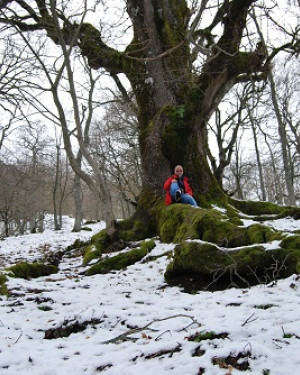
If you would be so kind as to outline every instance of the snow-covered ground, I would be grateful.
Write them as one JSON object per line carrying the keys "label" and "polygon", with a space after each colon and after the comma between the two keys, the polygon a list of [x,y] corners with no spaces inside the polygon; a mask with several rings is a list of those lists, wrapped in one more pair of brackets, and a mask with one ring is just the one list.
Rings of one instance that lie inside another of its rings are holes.
{"label": "snow-covered ground", "polygon": [[[80,275],[82,258],[64,258],[58,274],[31,280],[10,279],[8,285],[12,295],[8,298],[0,295],[0,374],[7,375],[63,375],[67,374],[148,375],[219,375],[230,373],[229,363],[233,364],[232,375],[249,373],[259,375],[300,375],[300,280],[296,275],[278,282],[274,285],[262,285],[246,289],[232,289],[220,292],[199,292],[193,295],[184,293],[179,288],[166,285],[163,275],[169,261],[166,256],[147,263],[140,262],[121,271],[89,277]],[[0,263],[3,267],[21,260],[31,261],[43,256],[44,251],[64,249],[78,238],[85,240],[104,227],[103,223],[89,225],[93,232],[71,233],[72,222],[66,219],[64,230],[55,232],[50,229],[41,234],[27,235],[0,241]],[[78,326],[85,322],[85,330],[60,338],[44,338],[61,327]],[[277,229],[300,229],[300,221],[289,219],[271,223]],[[173,249],[174,244],[163,244],[156,240],[157,245],[150,254],[157,255]],[[190,339],[200,334],[212,331],[221,337],[194,342]]]}

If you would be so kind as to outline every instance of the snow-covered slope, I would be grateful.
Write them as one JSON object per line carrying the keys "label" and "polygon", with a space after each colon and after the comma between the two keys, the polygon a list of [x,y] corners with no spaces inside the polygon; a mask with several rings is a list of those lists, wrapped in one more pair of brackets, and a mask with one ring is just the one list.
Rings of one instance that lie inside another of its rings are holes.
{"label": "snow-covered slope", "polygon": [[[163,256],[155,261],[135,264],[122,271],[89,277],[80,275],[82,258],[65,258],[61,261],[59,274],[32,280],[10,279],[8,285],[12,295],[8,298],[0,295],[0,373],[4,375],[57,375],[73,374],[142,375],[221,375],[232,371],[228,365],[233,365],[232,374],[300,375],[300,281],[296,275],[271,285],[263,285],[241,290],[235,289],[219,292],[200,292],[192,295],[184,293],[179,288],[166,285],[163,275],[169,260]],[[31,261],[43,256],[45,251],[62,249],[74,242],[76,238],[87,239],[104,227],[103,223],[89,225],[93,232],[71,233],[71,219],[65,222],[65,229],[57,232],[48,229],[42,234],[29,235],[6,239],[0,242],[1,267],[23,260]],[[158,255],[174,248],[173,244],[163,244],[156,240],[156,245],[151,254]],[[291,225],[290,219],[273,225],[280,225],[280,229]],[[299,227],[299,222],[293,222],[294,227]]]}

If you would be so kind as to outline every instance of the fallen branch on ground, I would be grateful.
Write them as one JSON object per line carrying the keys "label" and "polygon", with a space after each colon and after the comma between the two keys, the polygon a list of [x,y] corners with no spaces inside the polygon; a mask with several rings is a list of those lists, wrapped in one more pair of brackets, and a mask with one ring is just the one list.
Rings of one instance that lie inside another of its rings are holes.
{"label": "fallen branch on ground", "polygon": [[128,337],[139,332],[149,329],[152,331],[157,331],[149,327],[154,323],[163,321],[180,317],[183,317],[191,319],[195,322],[194,317],[188,315],[182,314],[178,314],[172,316],[160,319],[156,319],[150,322],[144,326],[142,327],[131,329],[119,335],[112,339],[102,342],[102,344],[117,343],[119,342],[131,340],[136,341],[137,339],[138,338],[134,338]]}

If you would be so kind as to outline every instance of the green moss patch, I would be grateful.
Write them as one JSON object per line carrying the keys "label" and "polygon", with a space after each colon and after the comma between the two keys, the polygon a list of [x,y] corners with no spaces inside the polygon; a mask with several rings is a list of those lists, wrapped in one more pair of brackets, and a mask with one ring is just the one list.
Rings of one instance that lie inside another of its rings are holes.
{"label": "green moss patch", "polygon": [[35,278],[43,276],[47,276],[51,274],[56,273],[58,272],[58,268],[56,266],[52,265],[47,265],[40,263],[30,263],[22,262],[20,263],[8,268],[7,271],[9,271],[9,275],[13,277],[27,279]]}
{"label": "green moss patch", "polygon": [[83,264],[84,266],[89,264],[92,260],[100,258],[102,254],[100,249],[98,248],[93,244],[87,246],[84,251],[83,262]]}
{"label": "green moss patch", "polygon": [[258,201],[247,201],[237,200],[230,198],[229,200],[230,204],[236,208],[240,211],[248,215],[275,215],[282,214],[286,209],[286,207],[283,207],[270,202]]}
{"label": "green moss patch", "polygon": [[300,235],[296,235],[294,236],[289,236],[282,240],[280,244],[280,245],[284,250],[286,252],[290,252],[295,255],[296,259],[297,258],[296,264],[295,268],[296,267],[295,273],[300,274]]}
{"label": "green moss patch", "polygon": [[138,241],[155,236],[156,232],[154,221],[155,211],[156,209],[155,202],[151,203],[150,194],[149,192],[149,199],[147,202],[148,196],[145,192],[146,196],[140,197],[140,200],[146,201],[145,206],[150,205],[149,211],[153,211],[153,218],[146,212],[140,209],[137,210],[132,218],[122,221],[118,223],[118,235],[119,239],[126,241]]}
{"label": "green moss patch", "polygon": [[247,233],[249,240],[249,244],[264,243],[270,242],[275,240],[279,240],[283,238],[282,234],[280,232],[276,232],[271,228],[263,225],[257,224],[256,224],[249,226],[247,229]]}
{"label": "green moss patch", "polygon": [[300,250],[300,235],[292,235],[294,236],[289,236],[282,240],[280,244],[281,247],[285,249],[291,249]]}
{"label": "green moss patch", "polygon": [[103,274],[109,273],[114,270],[119,270],[124,268],[135,263],[143,258],[155,247],[155,243],[152,239],[148,241],[141,242],[140,248],[134,249],[125,253],[121,253],[115,256],[101,260],[101,261],[91,267],[86,271],[86,275]]}
{"label": "green moss patch", "polygon": [[[83,265],[86,265],[93,260],[101,257],[103,253],[108,253],[112,251],[111,246],[114,242],[114,241],[108,234],[106,229],[104,229],[92,236],[90,243],[88,246],[86,246],[83,252]],[[116,249],[120,251],[120,248]]]}
{"label": "green moss patch", "polygon": [[104,229],[92,236],[91,240],[91,244],[100,252],[102,252],[107,246],[111,244],[111,239],[107,233],[106,229]]}
{"label": "green moss patch", "polygon": [[227,252],[221,250],[216,246],[212,244],[193,242],[184,242],[175,247],[173,260],[168,266],[165,273],[165,278],[168,283],[172,285],[182,285],[186,291],[205,290],[222,290],[231,287],[247,287],[262,283],[268,283],[282,277],[286,277],[299,272],[300,256],[300,251],[281,249],[267,251],[261,246],[246,247],[239,250]]}
{"label": "green moss patch", "polygon": [[194,334],[188,337],[187,338],[188,341],[198,342],[198,343],[205,340],[222,339],[224,339],[228,337],[229,336],[228,333],[224,332],[222,333],[218,333],[218,334],[213,331],[203,331],[201,332],[197,332]]}
{"label": "green moss patch", "polygon": [[262,310],[266,310],[271,308],[276,306],[272,304],[263,304],[261,305],[255,305],[254,308]]}
{"label": "green moss patch", "polygon": [[66,249],[66,252],[70,251],[74,249],[79,249],[83,247],[88,245],[89,244],[89,240],[87,243],[87,241],[83,241],[79,239],[76,239],[73,244],[69,245]]}
{"label": "green moss patch", "polygon": [[294,207],[290,208],[286,208],[279,216],[279,218],[290,217],[294,218],[296,220],[300,219],[300,208],[298,207]]}
{"label": "green moss patch", "polygon": [[273,240],[282,238],[281,234],[268,227],[257,224],[246,228],[237,225],[238,221],[232,213],[232,220],[228,218],[227,214],[214,209],[199,209],[183,204],[174,204],[167,207],[162,214],[159,229],[159,233],[163,242],[173,242],[177,243],[189,239],[199,239],[216,244],[223,247],[230,248],[245,246],[258,243],[265,243]]}
{"label": "green moss patch", "polygon": [[7,288],[6,283],[8,280],[7,276],[4,274],[0,273],[0,295],[8,295],[9,293]]}

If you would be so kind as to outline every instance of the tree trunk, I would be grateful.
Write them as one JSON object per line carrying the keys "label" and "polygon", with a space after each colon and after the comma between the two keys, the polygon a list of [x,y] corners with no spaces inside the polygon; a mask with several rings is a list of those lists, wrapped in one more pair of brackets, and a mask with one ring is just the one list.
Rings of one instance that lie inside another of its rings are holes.
{"label": "tree trunk", "polygon": [[288,150],[288,144],[286,131],[280,111],[276,93],[276,87],[272,71],[270,71],[269,76],[270,85],[271,89],[272,100],[277,121],[278,127],[281,143],[282,154],[284,167],[286,186],[287,188],[289,204],[294,205],[296,204],[295,199],[295,195],[293,183],[293,178],[291,168],[289,161]]}
{"label": "tree trunk", "polygon": [[[183,165],[185,173],[192,178],[193,187],[196,192],[196,200],[202,194],[211,193],[217,198],[222,192],[212,174],[207,161],[207,135],[206,124],[211,114],[218,104],[221,91],[226,93],[225,86],[229,79],[227,69],[218,69],[216,74],[210,76],[209,71],[216,68],[206,65],[207,73],[197,83],[193,81],[192,69],[190,59],[190,52],[188,43],[183,43],[182,35],[186,34],[188,12],[184,2],[178,2],[174,9],[168,13],[163,14],[158,11],[163,8],[162,1],[157,9],[151,1],[141,3],[140,11],[130,15],[134,21],[136,38],[148,47],[138,56],[134,55],[140,62],[132,64],[132,70],[128,70],[128,77],[135,93],[139,109],[140,148],[141,152],[143,186],[139,206],[149,203],[151,195],[162,198],[164,182],[177,164]],[[176,52],[168,54],[163,58],[156,57],[173,48]],[[133,46],[127,50],[129,54]],[[166,28],[170,28],[169,34]]]}
{"label": "tree trunk", "polygon": [[[73,232],[77,232],[81,230],[82,220],[82,198],[81,181],[80,177],[76,174],[74,176],[73,192],[74,204],[74,219]],[[82,157],[80,150],[77,155],[77,162],[80,166]]]}
{"label": "tree trunk", "polygon": [[59,193],[61,189],[61,184],[60,186],[61,180],[61,165],[60,146],[56,144],[56,159],[55,174],[55,178],[52,195],[53,199],[53,203],[54,223],[54,229],[59,231],[62,227],[61,226],[61,221],[59,218],[59,209],[58,204],[59,198]]}
{"label": "tree trunk", "polygon": [[252,117],[251,113],[249,113],[250,120],[253,134],[254,140],[255,149],[256,155],[257,164],[258,168],[260,185],[261,195],[262,193],[261,199],[262,201],[266,201],[266,192],[264,180],[262,164],[261,163],[260,155],[257,138],[256,130],[253,118]]}

